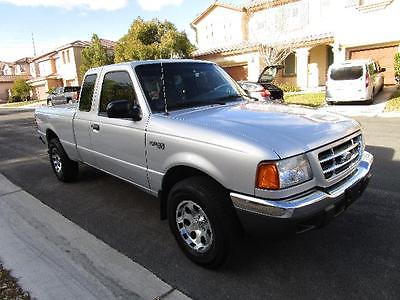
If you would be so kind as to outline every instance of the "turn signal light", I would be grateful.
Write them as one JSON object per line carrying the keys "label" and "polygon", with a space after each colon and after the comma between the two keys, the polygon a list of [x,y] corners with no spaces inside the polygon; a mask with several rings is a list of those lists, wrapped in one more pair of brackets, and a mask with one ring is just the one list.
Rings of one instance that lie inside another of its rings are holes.
{"label": "turn signal light", "polygon": [[256,188],[263,189],[267,189],[276,190],[280,188],[279,175],[278,169],[276,165],[273,163],[263,163],[258,166],[256,180]]}

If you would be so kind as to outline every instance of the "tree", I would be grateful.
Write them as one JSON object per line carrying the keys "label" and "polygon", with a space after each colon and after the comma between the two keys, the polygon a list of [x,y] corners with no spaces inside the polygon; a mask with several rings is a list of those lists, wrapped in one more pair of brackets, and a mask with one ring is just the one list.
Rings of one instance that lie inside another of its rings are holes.
{"label": "tree", "polygon": [[394,57],[394,69],[395,75],[400,76],[400,52],[398,53],[396,53]]}
{"label": "tree", "polygon": [[14,83],[11,89],[11,97],[10,102],[18,102],[23,100],[25,101],[29,99],[30,97],[31,86],[23,79],[17,79]]}
{"label": "tree", "polygon": [[159,59],[160,58],[182,58],[189,57],[194,48],[188,39],[186,33],[178,31],[172,23],[167,21],[161,22],[157,19],[145,21],[138,17],[133,22],[127,34],[122,37],[118,42],[115,51],[115,61],[120,62],[132,60]]}
{"label": "tree", "polygon": [[90,46],[82,50],[82,55],[80,71],[80,75],[83,76],[90,68],[103,66],[104,65],[112,64],[114,60],[114,56],[107,52],[107,48],[102,45],[100,40],[96,33],[92,35]]}
{"label": "tree", "polygon": [[[254,14],[251,12],[247,12],[247,18],[252,20],[249,29],[252,42],[257,46],[261,57],[265,65],[268,66],[282,65],[285,59],[297,48],[302,47],[305,42],[303,38],[290,37],[286,35],[289,30],[290,24],[288,20],[290,19],[290,11],[285,7],[279,7],[273,10],[266,10],[262,13]],[[309,7],[299,6],[298,9],[298,14],[305,16],[305,12]],[[305,20],[307,18],[301,18]]]}

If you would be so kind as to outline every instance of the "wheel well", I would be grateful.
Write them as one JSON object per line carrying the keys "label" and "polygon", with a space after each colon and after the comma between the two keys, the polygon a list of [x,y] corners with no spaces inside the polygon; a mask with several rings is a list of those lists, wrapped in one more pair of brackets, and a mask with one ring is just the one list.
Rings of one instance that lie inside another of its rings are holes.
{"label": "wheel well", "polygon": [[169,192],[174,185],[179,182],[187,178],[197,176],[201,176],[206,177],[212,180],[222,186],[222,185],[213,178],[204,172],[192,167],[184,166],[177,166],[168,170],[166,174],[164,175],[162,185],[162,189],[159,191],[158,196],[160,199],[160,212],[161,220],[167,219],[167,201]]}
{"label": "wheel well", "polygon": [[50,129],[49,128],[46,132],[46,138],[48,143],[51,139],[56,138],[58,139],[58,137],[55,132]]}

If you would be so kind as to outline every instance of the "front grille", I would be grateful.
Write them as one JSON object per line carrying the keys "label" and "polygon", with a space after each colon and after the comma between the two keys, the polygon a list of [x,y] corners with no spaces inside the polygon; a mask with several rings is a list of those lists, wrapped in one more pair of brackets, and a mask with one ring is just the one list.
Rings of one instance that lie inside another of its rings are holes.
{"label": "front grille", "polygon": [[338,145],[326,150],[322,151],[318,156],[321,167],[325,178],[327,179],[332,178],[352,168],[360,161],[363,149],[362,140],[362,135],[360,134]]}

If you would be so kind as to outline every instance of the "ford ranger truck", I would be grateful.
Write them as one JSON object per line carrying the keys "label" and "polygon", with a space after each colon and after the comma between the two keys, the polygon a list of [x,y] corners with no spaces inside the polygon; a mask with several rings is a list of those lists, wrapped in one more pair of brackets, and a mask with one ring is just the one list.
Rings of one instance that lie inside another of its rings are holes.
{"label": "ford ranger truck", "polygon": [[216,268],[224,262],[233,248],[235,237],[242,231],[253,234],[262,234],[290,230],[301,232],[320,226],[341,213],[360,196],[368,184],[373,156],[367,152],[359,123],[351,119],[310,109],[265,102],[252,102],[234,80],[214,63],[190,60],[157,60],[130,62],[91,69],[85,74],[78,105],[39,108],[34,112],[40,138],[47,145],[51,167],[59,180],[67,182],[77,179],[80,162],[120,178],[159,198],[161,217],[168,220],[172,233],[183,252],[194,262],[208,268]]}

